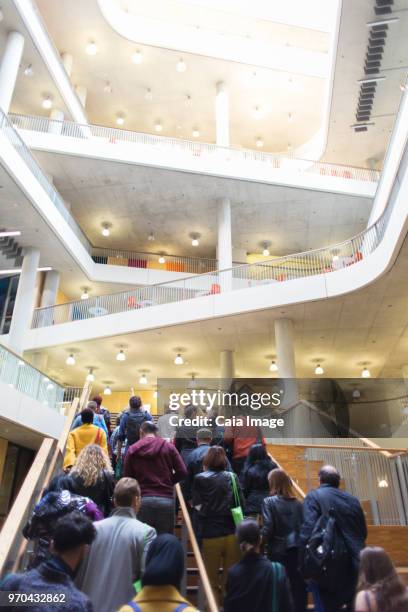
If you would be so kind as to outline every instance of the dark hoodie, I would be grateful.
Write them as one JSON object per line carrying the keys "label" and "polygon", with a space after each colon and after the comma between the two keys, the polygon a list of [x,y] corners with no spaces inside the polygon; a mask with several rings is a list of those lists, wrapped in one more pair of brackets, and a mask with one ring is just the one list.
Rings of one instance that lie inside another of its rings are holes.
{"label": "dark hoodie", "polygon": [[124,476],[135,478],[140,485],[142,497],[151,496],[173,498],[173,485],[184,479],[187,475],[187,471],[180,455],[174,445],[159,437],[155,437],[147,436],[130,446],[125,456],[124,471]]}

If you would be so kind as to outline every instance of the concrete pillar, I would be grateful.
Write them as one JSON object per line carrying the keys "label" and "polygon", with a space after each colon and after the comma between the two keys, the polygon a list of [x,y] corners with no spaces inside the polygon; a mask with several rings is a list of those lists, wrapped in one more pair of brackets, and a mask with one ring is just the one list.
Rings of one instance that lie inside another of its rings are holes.
{"label": "concrete pillar", "polygon": [[20,33],[16,31],[10,31],[7,37],[6,44],[0,67],[0,106],[4,113],[8,115],[13,94],[24,47],[24,36]]}
{"label": "concrete pillar", "polygon": [[283,378],[296,378],[296,371],[294,345],[293,334],[293,324],[291,319],[275,319],[275,336],[277,361],[279,376]]}
{"label": "concrete pillar", "polygon": [[232,275],[230,270],[232,267],[232,240],[231,217],[231,209],[230,200],[227,198],[223,198],[218,201],[218,212],[217,216],[218,220],[218,242],[217,247],[218,269],[228,271],[220,273],[219,282],[221,291],[227,291],[231,290],[232,284]]}
{"label": "concrete pillar", "polygon": [[56,304],[56,300],[59,286],[60,275],[58,271],[52,270],[46,272],[40,306],[45,307],[53,306]]}
{"label": "concrete pillar", "polygon": [[49,133],[56,134],[61,134],[63,125],[64,118],[64,114],[62,110],[55,108],[51,110],[50,115],[49,130],[48,128]]}
{"label": "concrete pillar", "polygon": [[220,146],[228,147],[230,146],[229,127],[229,102],[227,89],[225,83],[219,82],[216,86],[215,111],[216,135],[216,144]]}
{"label": "concrete pillar", "polygon": [[71,54],[67,53],[62,53],[61,58],[63,65],[68,76],[71,77],[73,65],[73,57]]}
{"label": "concrete pillar", "polygon": [[234,358],[234,352],[231,350],[224,350],[220,352],[220,379],[233,379],[235,375]]}
{"label": "concrete pillar", "polygon": [[76,93],[84,109],[85,109],[86,105],[87,95],[87,88],[84,86],[77,85],[75,88]]}
{"label": "concrete pillar", "polygon": [[25,334],[30,327],[33,312],[34,298],[37,270],[40,258],[40,253],[39,249],[33,248],[28,248],[25,251],[21,272],[9,334],[9,346],[18,354],[22,354]]}

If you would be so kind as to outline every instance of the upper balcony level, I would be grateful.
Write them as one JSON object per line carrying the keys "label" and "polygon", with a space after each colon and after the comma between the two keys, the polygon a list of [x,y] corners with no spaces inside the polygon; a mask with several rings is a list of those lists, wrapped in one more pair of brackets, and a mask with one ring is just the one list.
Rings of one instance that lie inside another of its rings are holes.
{"label": "upper balcony level", "polygon": [[207,175],[249,181],[366,197],[374,197],[380,173],[375,170],[298,158],[291,155],[279,155],[241,148],[228,147],[177,138],[172,138],[95,125],[81,125],[75,122],[61,121],[39,116],[30,116],[11,114],[10,119],[13,125],[17,129],[29,148],[40,151],[46,151],[84,157]]}

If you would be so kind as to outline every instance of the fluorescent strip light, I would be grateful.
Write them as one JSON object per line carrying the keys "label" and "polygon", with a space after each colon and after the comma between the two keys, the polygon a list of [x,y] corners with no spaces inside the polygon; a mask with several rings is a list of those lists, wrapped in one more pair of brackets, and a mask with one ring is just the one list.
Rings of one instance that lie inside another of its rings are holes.
{"label": "fluorescent strip light", "polygon": [[399,17],[391,17],[393,18],[389,18],[382,20],[370,22],[366,23],[367,27],[375,27],[375,26],[391,24],[396,22],[399,21]]}
{"label": "fluorescent strip light", "polygon": [[[22,270],[21,268],[17,269],[5,269],[0,270],[0,275],[7,274],[21,274]],[[52,269],[52,267],[40,267],[42,268],[37,268],[37,272],[42,272],[51,271]]]}
{"label": "fluorescent strip light", "polygon": [[21,231],[0,231],[0,238],[16,236],[20,236],[21,235]]}
{"label": "fluorescent strip light", "polygon": [[371,83],[383,80],[387,77],[383,76],[379,76],[377,77],[372,77],[360,79],[357,82],[361,84],[367,83]]}

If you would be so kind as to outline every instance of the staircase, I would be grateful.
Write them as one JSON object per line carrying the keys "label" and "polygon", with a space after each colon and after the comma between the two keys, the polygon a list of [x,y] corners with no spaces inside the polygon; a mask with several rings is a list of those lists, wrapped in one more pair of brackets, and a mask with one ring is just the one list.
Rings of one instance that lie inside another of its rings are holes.
{"label": "staircase", "polygon": [[[22,247],[18,243],[13,237],[4,237],[0,239],[0,268],[8,268],[21,267],[23,259],[22,252]],[[6,231],[5,228],[0,228],[0,232],[2,231]]]}

